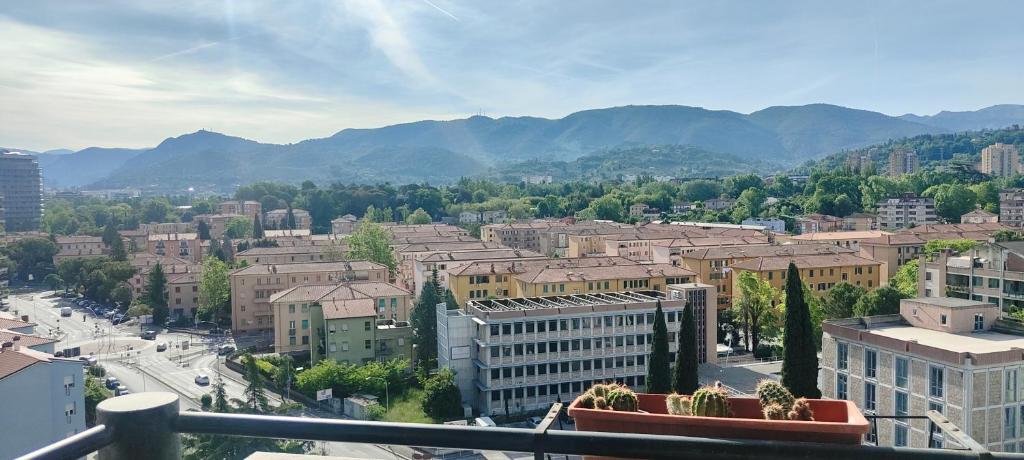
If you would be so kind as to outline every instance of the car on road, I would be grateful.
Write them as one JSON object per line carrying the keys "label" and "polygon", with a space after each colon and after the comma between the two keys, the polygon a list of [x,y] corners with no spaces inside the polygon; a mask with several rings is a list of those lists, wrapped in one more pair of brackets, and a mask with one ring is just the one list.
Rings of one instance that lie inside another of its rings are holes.
{"label": "car on road", "polygon": [[119,381],[116,377],[110,376],[105,379],[104,384],[107,389],[111,389],[111,390],[116,388],[121,385]]}
{"label": "car on road", "polygon": [[63,317],[69,317],[72,315],[73,311],[71,307],[62,307],[60,311],[60,315]]}
{"label": "car on road", "polygon": [[103,315],[104,317],[105,318],[110,319],[114,317],[114,316],[117,312],[114,310],[106,310]]}
{"label": "car on road", "polygon": [[147,340],[155,340],[157,336],[157,332],[154,330],[146,330],[141,334],[141,338]]}
{"label": "car on road", "polygon": [[542,418],[538,416],[533,416],[533,417],[528,418],[527,423],[531,428],[535,428],[540,425],[541,421],[542,423]]}
{"label": "car on road", "polygon": [[165,342],[159,342],[156,347],[156,351],[158,352],[162,352],[167,350],[168,344]]}
{"label": "car on road", "polygon": [[92,355],[87,355],[89,356],[81,356],[80,355],[79,360],[84,362],[89,366],[94,366],[98,364],[98,358]]}
{"label": "car on road", "polygon": [[229,355],[235,351],[235,347],[230,345],[221,345],[218,349],[218,355],[223,356]]}
{"label": "car on road", "polygon": [[205,374],[199,374],[194,379],[196,384],[202,386],[209,385],[210,381],[209,376]]}
{"label": "car on road", "polygon": [[115,387],[114,392],[115,396],[120,396],[130,394],[130,393],[127,387],[122,384],[119,384]]}

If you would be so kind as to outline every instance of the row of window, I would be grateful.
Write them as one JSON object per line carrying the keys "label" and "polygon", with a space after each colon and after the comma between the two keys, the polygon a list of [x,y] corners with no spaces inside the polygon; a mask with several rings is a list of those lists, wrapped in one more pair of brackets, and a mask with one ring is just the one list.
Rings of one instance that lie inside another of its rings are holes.
{"label": "row of window", "polygon": [[552,374],[584,371],[610,369],[646,365],[646,355],[630,355],[600,359],[565,361],[557,363],[553,363],[496,368],[489,369],[490,379],[528,377]]}
{"label": "row of window", "polygon": [[[838,372],[837,381],[841,378],[844,384],[841,392],[837,382],[837,399],[847,399],[846,386],[846,374],[849,370],[849,348],[847,342],[836,342],[836,367]],[[944,367],[929,364],[928,383],[928,397],[939,399],[944,398]],[[895,356],[894,363],[893,384],[898,389],[909,389],[909,359],[905,357]],[[864,379],[877,380],[878,370],[878,363],[877,350],[869,348],[864,348]],[[1016,394],[1016,386],[1013,393]]]}
{"label": "row of window", "polygon": [[[498,337],[504,335],[531,333],[567,331],[602,327],[620,327],[640,325],[653,325],[655,313],[648,313],[617,315],[609,315],[597,317],[582,317],[532,321],[524,321],[489,324],[490,337]],[[671,323],[682,317],[682,312],[666,311],[664,314],[667,322]]]}
{"label": "row of window", "polygon": [[[568,382],[556,384],[520,387],[512,389],[497,390],[491,391],[489,399],[492,401],[510,400],[514,398],[519,398],[540,396],[571,395],[577,395],[583,391],[583,389],[591,387],[595,381],[587,380],[585,381]],[[645,376],[639,375],[617,379],[619,382],[631,387],[645,385]]]}
{"label": "row of window", "polygon": [[[530,343],[520,343],[509,345],[489,347],[489,353],[491,358],[519,356],[529,356],[539,353],[551,353],[587,350],[638,345],[643,346],[652,341],[652,334],[640,334],[638,335],[625,335],[601,337],[590,339],[580,339],[544,342]],[[669,343],[674,343],[675,333],[669,331]]]}

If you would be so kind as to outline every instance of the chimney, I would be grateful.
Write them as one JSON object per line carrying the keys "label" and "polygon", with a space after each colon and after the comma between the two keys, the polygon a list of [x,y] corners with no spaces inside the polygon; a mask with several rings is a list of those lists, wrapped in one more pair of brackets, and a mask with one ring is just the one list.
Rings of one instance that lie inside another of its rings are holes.
{"label": "chimney", "polygon": [[8,342],[3,342],[2,346],[0,346],[0,349],[4,350],[13,349],[14,344],[12,343],[14,342],[6,341]]}

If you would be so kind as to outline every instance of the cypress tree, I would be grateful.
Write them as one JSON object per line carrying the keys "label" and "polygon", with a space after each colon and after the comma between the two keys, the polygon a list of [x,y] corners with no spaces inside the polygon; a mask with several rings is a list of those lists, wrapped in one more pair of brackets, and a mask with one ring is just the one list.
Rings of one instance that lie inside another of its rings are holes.
{"label": "cypress tree", "polygon": [[253,238],[258,239],[264,238],[264,231],[261,219],[259,215],[254,215],[253,232]]}
{"label": "cypress tree", "polygon": [[150,272],[147,279],[145,296],[146,302],[153,310],[153,321],[157,324],[164,324],[168,317],[169,313],[165,293],[167,280],[160,263],[157,263]]}
{"label": "cypress tree", "polygon": [[697,342],[696,323],[694,311],[692,306],[688,305],[684,309],[680,323],[679,335],[676,359],[673,377],[673,388],[677,393],[691,395],[698,389],[698,364],[699,360]]}
{"label": "cypress tree", "polygon": [[292,207],[289,205],[287,209],[286,220],[286,228],[290,230],[296,229],[296,220],[293,211]]}
{"label": "cypress tree", "polygon": [[210,229],[208,224],[204,221],[199,221],[197,225],[197,230],[199,239],[204,241],[211,240]]}
{"label": "cypress tree", "polygon": [[436,305],[441,302],[436,285],[433,280],[429,280],[423,285],[417,304],[410,314],[410,321],[414,334],[413,341],[415,345],[415,358],[417,366],[428,371],[436,368],[437,354],[437,326]]}
{"label": "cypress tree", "polygon": [[666,322],[660,301],[656,305],[655,319],[653,328],[652,349],[648,359],[648,373],[646,381],[646,392],[662,394],[671,392],[668,334]]}
{"label": "cypress tree", "polygon": [[821,398],[821,391],[817,388],[818,364],[814,335],[808,306],[805,300],[802,282],[797,267],[791,262],[788,268],[786,283],[785,321],[784,338],[784,357],[782,369],[782,382],[796,397]]}

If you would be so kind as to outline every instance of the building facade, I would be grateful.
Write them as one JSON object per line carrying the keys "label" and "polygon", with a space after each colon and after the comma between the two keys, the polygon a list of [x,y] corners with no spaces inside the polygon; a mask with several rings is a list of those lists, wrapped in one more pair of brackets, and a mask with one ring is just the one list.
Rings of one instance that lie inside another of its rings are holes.
{"label": "building facade", "polygon": [[62,260],[74,258],[109,256],[110,251],[106,244],[103,242],[102,237],[86,236],[59,236],[55,238],[58,251],[54,256],[54,264],[58,263]]}
{"label": "building facade", "polygon": [[1005,189],[1000,192],[1000,207],[999,222],[1005,225],[1018,228],[1024,227],[1024,189]]}
{"label": "building facade", "polygon": [[785,223],[782,219],[774,218],[768,218],[752,217],[746,219],[741,222],[742,225],[757,226],[763,226],[766,230],[777,233],[786,233]]}
{"label": "building facade", "polygon": [[976,210],[966,213],[961,216],[961,223],[970,224],[999,223],[999,216],[995,214],[982,209],[976,209]]}
{"label": "building facade", "polygon": [[919,162],[917,154],[913,151],[905,147],[893,149],[889,156],[888,175],[894,177],[898,177],[904,174],[912,173],[919,170]]}
{"label": "building facade", "polygon": [[39,229],[42,215],[42,173],[35,156],[18,153],[0,153],[0,196],[2,196],[2,206],[0,206],[0,220],[8,232],[34,231]]}
{"label": "building facade", "polygon": [[996,143],[981,150],[981,158],[980,171],[985,174],[998,177],[1006,177],[1021,173],[1020,153],[1017,147],[1011,144]]}
{"label": "building facade", "polygon": [[347,214],[346,215],[336,218],[331,221],[332,229],[332,233],[338,235],[350,235],[354,230],[358,220],[353,214]]}
{"label": "building facade", "polygon": [[261,217],[262,211],[262,206],[260,202],[256,201],[224,201],[219,204],[218,207],[219,214],[229,214],[242,215],[250,218],[257,217]]}
{"label": "building facade", "polygon": [[264,229],[286,229],[290,228],[299,229],[311,229],[311,217],[308,211],[301,209],[294,209],[293,207],[292,212],[294,219],[294,227],[289,227],[287,215],[289,209],[277,209],[266,212],[264,220]]}
{"label": "building facade", "polygon": [[[929,410],[939,411],[967,434],[990,450],[1016,452],[1024,450],[1024,434],[1021,427],[1024,417],[1021,404],[1024,400],[1023,337],[1002,331],[996,306],[983,302],[951,298],[902,299],[898,315],[828,320],[823,323],[822,357],[819,379],[824,397],[854,401],[867,415],[906,416],[922,416]],[[867,441],[883,446],[929,447],[928,420],[895,418],[877,420],[877,430],[868,435]],[[951,447],[941,434],[937,433],[934,438],[939,446]]]}
{"label": "building facade", "polygon": [[470,302],[466,310],[447,310],[444,304],[438,305],[438,367],[453,369],[465,402],[483,414],[520,413],[548,408],[556,400],[569,401],[596,382],[617,381],[638,389],[644,388],[656,304],[660,301],[668,324],[671,359],[674,360],[680,318],[688,298],[703,315],[698,323],[698,342],[706,353],[698,356],[698,362],[715,362],[716,317],[714,313],[714,289],[709,286],[690,285],[673,288],[674,294],[667,297],[661,292],[645,291],[507,299]]}
{"label": "building facade", "polygon": [[733,294],[740,292],[739,285],[740,274],[745,271],[754,273],[763,280],[767,280],[774,288],[784,291],[787,270],[790,263],[794,263],[799,271],[801,281],[808,285],[814,294],[823,295],[837,284],[844,282],[870,290],[879,287],[883,281],[880,263],[873,260],[851,254],[830,255],[779,256],[759,257],[735,263],[731,268],[733,272]]}
{"label": "building facade", "polygon": [[196,233],[174,233],[170,234],[150,234],[147,238],[148,247],[147,252],[157,256],[167,256],[180,258],[188,260],[194,263],[201,263],[203,255],[201,241]]}
{"label": "building facade", "polygon": [[938,223],[938,219],[935,210],[935,201],[931,198],[919,197],[912,193],[906,193],[897,198],[891,198],[877,204],[877,224],[879,230],[889,230]]}

